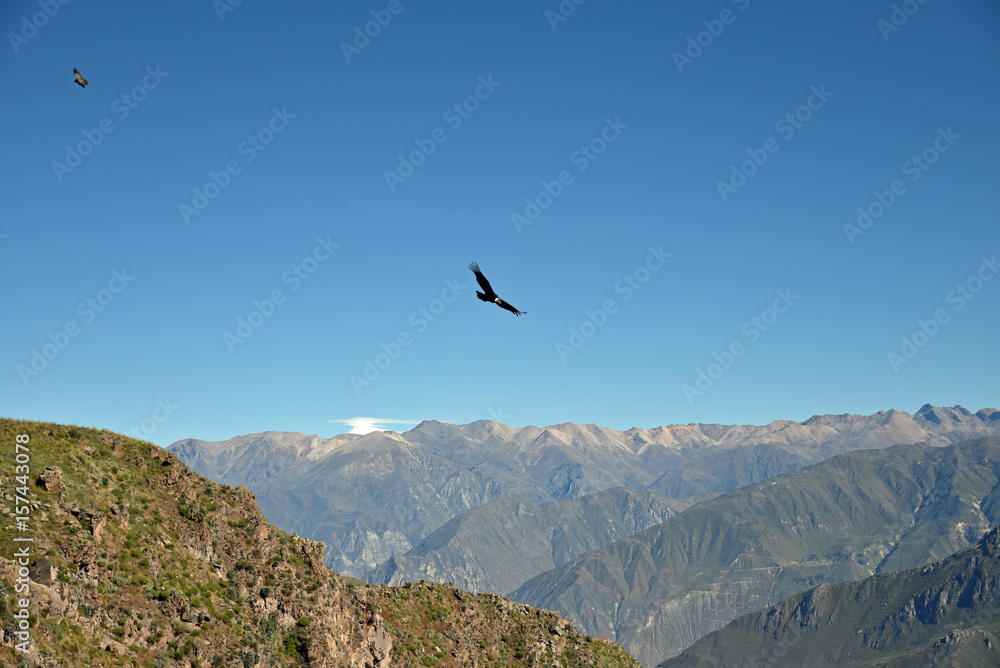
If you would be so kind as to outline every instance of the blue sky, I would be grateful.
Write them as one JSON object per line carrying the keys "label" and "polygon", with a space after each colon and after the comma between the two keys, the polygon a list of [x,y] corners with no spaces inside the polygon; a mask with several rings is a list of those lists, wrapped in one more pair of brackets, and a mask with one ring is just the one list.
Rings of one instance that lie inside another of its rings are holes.
{"label": "blue sky", "polygon": [[[332,435],[351,427],[334,421],[360,417],[468,422],[489,417],[515,425],[585,422],[621,429],[693,422],[748,423],[933,404],[998,407],[1000,297],[997,182],[1000,130],[1000,6],[987,0],[814,3],[775,1],[586,3],[530,2],[310,2],[60,3],[34,1],[0,6],[0,76],[4,83],[0,259],[6,326],[0,330],[0,414],[104,427],[167,444],[184,437],[215,439],[273,429]],[[477,261],[499,295],[528,314],[521,318],[477,299],[469,261]],[[90,81],[85,90],[73,83],[74,66]]]}

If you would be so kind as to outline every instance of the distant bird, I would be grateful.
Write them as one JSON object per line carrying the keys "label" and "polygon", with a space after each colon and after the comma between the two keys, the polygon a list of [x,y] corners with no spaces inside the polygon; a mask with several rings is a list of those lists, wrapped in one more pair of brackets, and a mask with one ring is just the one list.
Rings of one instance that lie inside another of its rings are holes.
{"label": "distant bird", "polygon": [[476,263],[472,262],[469,266],[469,269],[474,272],[478,283],[485,292],[476,292],[478,298],[485,302],[492,302],[518,316],[527,313],[520,311],[500,298],[494,291]]}
{"label": "distant bird", "polygon": [[74,68],[75,79],[75,83],[84,88],[88,85],[89,82],[81,74],[78,69]]}

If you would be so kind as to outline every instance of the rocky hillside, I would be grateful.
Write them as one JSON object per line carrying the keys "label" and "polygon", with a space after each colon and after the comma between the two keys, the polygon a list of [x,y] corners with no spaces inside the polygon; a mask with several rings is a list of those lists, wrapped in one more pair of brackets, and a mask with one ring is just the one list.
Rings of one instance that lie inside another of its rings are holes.
{"label": "rocky hillside", "polygon": [[991,668],[1000,665],[1000,527],[989,532],[975,545],[948,558],[923,567],[885,575],[877,575],[859,582],[823,585],[787,599],[774,606],[738,618],[724,628],[706,636],[678,656],[661,664],[661,668],[712,668],[718,666],[766,666],[797,668],[801,666],[854,666],[860,668],[907,668],[911,666],[960,666],[964,668]]}
{"label": "rocky hillside", "polygon": [[[933,445],[946,445],[977,436],[1000,435],[1000,412],[988,408],[973,413],[961,407],[939,408],[926,405],[913,415],[891,409],[866,416],[848,414],[815,416],[803,422],[780,420],[763,426],[695,424],[617,431],[594,425],[567,424],[519,429],[489,421],[455,426],[427,420],[406,433],[374,432],[363,436],[344,434],[327,440],[295,433],[268,432],[217,442],[184,440],[169,448],[202,475],[231,485],[245,484],[256,493],[263,510],[276,525],[327,544],[326,561],[339,572],[360,577],[397,555],[404,555],[448,521],[469,510],[500,499],[518,496],[535,505],[576,498],[617,487],[648,491],[675,498],[718,494],[857,449],[923,441]],[[441,578],[462,580],[463,573],[442,572]]]}
{"label": "rocky hillside", "polygon": [[469,591],[510,592],[532,577],[556,567],[577,556],[634,534],[664,521],[692,504],[691,500],[670,499],[659,495],[618,487],[570,500],[556,501],[539,505],[518,497],[511,497],[480,506],[456,517],[428,536],[404,555],[392,557],[364,579],[375,584],[401,584],[418,580],[447,581]]}
{"label": "rocky hillside", "polygon": [[697,504],[651,529],[586,554],[528,582],[511,595],[527,604],[560,611],[590,633],[612,638],[648,666],[678,654],[701,637],[738,617],[820,584],[860,580],[876,573],[902,570],[942,559],[969,545],[1000,522],[1000,438],[990,437],[939,448],[921,444],[854,452]]}
{"label": "rocky hillside", "polygon": [[[0,474],[0,493],[4,495],[0,566],[0,659],[4,665],[194,667],[312,666],[381,668],[419,666],[638,666],[624,650],[601,639],[587,638],[553,613],[533,609],[495,595],[473,595],[446,585],[411,585],[403,588],[375,587],[337,575],[323,564],[323,544],[283,532],[267,522],[249,489],[223,486],[193,473],[173,455],[153,445],[106,431],[0,418],[0,441],[9,453]],[[20,470],[15,470],[15,441],[28,439]],[[28,607],[21,608],[23,567],[28,568]],[[23,613],[29,628],[30,641],[16,635]]]}

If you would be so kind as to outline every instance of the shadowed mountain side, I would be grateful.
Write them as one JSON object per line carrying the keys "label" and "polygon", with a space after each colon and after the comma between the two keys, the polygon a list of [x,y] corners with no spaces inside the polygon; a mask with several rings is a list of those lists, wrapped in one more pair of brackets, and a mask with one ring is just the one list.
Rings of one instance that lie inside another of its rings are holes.
{"label": "shadowed mountain side", "polygon": [[459,426],[427,420],[406,433],[374,432],[364,435],[343,434],[330,439],[276,432],[238,437],[224,442],[180,441],[170,448],[203,475],[235,485],[245,484],[257,494],[263,509],[278,525],[327,544],[326,562],[341,572],[360,577],[394,555],[403,554],[454,516],[488,502],[515,495],[535,504],[571,499],[617,487],[651,491],[667,496],[684,497],[725,492],[851,450],[924,440],[933,445],[945,445],[973,435],[1000,435],[1000,414],[987,408],[974,415],[965,409],[924,406],[915,416],[892,410],[869,415],[816,416],[804,422],[776,421],[764,426],[680,425],[620,432],[595,425],[562,424],[553,426],[516,428],[484,420]]}
{"label": "shadowed mountain side", "polygon": [[677,654],[701,637],[739,616],[821,583],[859,580],[879,571],[901,570],[946,557],[976,540],[996,523],[1000,507],[1000,439],[993,437],[940,448],[919,444],[849,453],[766,482],[748,486],[694,506],[658,526],[578,558],[529,581],[511,595],[517,600],[564,613],[592,634],[612,637],[647,666]]}
{"label": "shadowed mountain side", "polygon": [[505,498],[462,513],[425,538],[404,555],[397,555],[381,565],[365,578],[371,583],[396,585],[420,580],[449,582],[469,591],[504,593],[514,590],[529,579],[585,552],[606,545],[660,523],[691,505],[691,500],[668,499],[655,494],[618,487],[575,499],[539,505],[518,497]]}
{"label": "shadowed mountain side", "polygon": [[747,667],[854,666],[861,668],[908,668],[914,666],[960,666],[964,668],[991,668],[1000,665],[1000,527],[986,534],[976,545],[930,565],[891,574],[881,574],[853,583],[826,584],[783,600],[775,606],[741,616],[723,628],[703,637],[679,656],[663,662],[660,668],[712,668],[718,666]]}

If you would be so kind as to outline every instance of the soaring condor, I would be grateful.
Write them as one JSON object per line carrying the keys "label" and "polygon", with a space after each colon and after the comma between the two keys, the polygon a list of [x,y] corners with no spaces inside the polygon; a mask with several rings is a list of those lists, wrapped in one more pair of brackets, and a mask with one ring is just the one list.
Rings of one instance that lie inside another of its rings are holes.
{"label": "soaring condor", "polygon": [[78,69],[74,68],[75,82],[83,88],[85,88],[89,82],[82,76]]}
{"label": "soaring condor", "polygon": [[469,269],[474,272],[477,282],[484,292],[476,292],[478,298],[485,302],[491,302],[495,303],[502,308],[511,312],[516,316],[524,315],[526,312],[520,311],[499,297],[494,291],[476,263],[472,262],[469,266]]}

